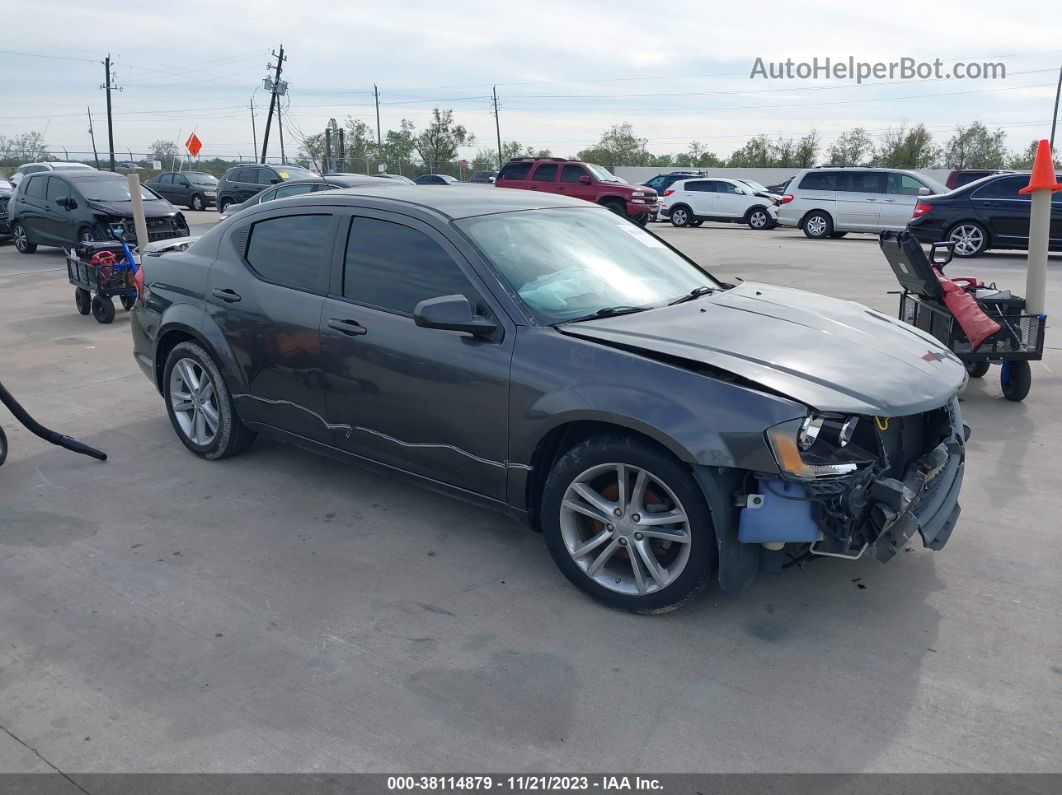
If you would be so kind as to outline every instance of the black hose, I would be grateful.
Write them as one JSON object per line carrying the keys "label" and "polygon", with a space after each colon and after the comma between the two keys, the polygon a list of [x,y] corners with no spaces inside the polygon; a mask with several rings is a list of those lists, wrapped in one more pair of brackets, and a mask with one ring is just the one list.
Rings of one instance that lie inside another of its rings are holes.
{"label": "black hose", "polygon": [[23,425],[35,435],[52,444],[63,447],[74,452],[89,456],[102,461],[107,461],[107,454],[88,445],[82,443],[70,437],[48,429],[33,419],[0,382],[0,400]]}

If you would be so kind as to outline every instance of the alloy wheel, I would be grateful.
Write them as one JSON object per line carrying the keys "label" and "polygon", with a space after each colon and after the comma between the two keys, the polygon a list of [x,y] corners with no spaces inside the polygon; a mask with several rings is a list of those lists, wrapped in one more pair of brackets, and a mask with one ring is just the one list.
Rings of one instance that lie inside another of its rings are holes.
{"label": "alloy wheel", "polygon": [[768,222],[768,217],[766,212],[761,210],[756,210],[749,215],[749,225],[755,229],[761,229],[765,228]]}
{"label": "alloy wheel", "polygon": [[815,215],[806,220],[806,229],[809,235],[816,237],[822,236],[826,233],[827,225],[826,219],[820,215]]}
{"label": "alloy wheel", "polygon": [[209,375],[199,362],[191,358],[183,358],[176,363],[171,372],[170,379],[170,400],[174,415],[182,433],[194,444],[201,447],[206,447],[216,438],[220,423],[220,416],[215,388]]}
{"label": "alloy wheel", "polygon": [[191,205],[193,210],[200,211],[204,210],[204,203],[203,199],[198,195],[193,196]]}
{"label": "alloy wheel", "polygon": [[25,228],[22,224],[16,224],[13,229],[14,242],[16,249],[20,252],[26,251],[28,244],[28,237]]}
{"label": "alloy wheel", "polygon": [[561,502],[560,528],[563,542],[570,556],[585,575],[602,587],[621,594],[642,595],[654,593],[673,583],[685,569],[690,557],[691,535],[686,510],[668,485],[646,469],[623,463],[607,463],[584,470],[568,487]]}
{"label": "alloy wheel", "polygon": [[672,211],[671,216],[672,223],[677,226],[685,226],[689,220],[686,210],[682,208],[677,208]]}
{"label": "alloy wheel", "polygon": [[985,244],[984,234],[980,227],[972,224],[963,224],[953,229],[948,239],[955,243],[954,252],[960,256],[971,256],[980,252]]}

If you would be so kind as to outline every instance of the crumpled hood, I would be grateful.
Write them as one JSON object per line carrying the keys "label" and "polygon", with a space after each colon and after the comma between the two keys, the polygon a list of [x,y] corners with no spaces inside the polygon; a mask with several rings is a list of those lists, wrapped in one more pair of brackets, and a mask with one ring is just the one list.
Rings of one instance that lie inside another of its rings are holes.
{"label": "crumpled hood", "polygon": [[[95,212],[108,214],[113,216],[132,217],[132,207],[131,202],[109,202],[94,200],[88,200],[88,204]],[[166,217],[175,215],[176,211],[168,202],[158,201],[144,201],[145,218]]]}
{"label": "crumpled hood", "polygon": [[960,360],[935,338],[860,304],[793,289],[744,281],[740,286],[678,305],[650,311],[559,326],[562,333],[591,340],[705,364],[737,375],[820,410],[880,416],[900,416],[917,413],[945,404],[963,385],[967,373]]}

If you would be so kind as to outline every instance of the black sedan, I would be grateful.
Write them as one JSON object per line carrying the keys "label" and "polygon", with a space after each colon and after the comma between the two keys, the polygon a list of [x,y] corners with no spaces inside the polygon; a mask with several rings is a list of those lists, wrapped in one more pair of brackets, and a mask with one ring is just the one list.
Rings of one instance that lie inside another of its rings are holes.
{"label": "black sedan", "polygon": [[557,565],[577,587],[615,607],[649,614],[677,607],[715,576],[726,591],[740,592],[762,566],[779,570],[788,556],[858,557],[867,549],[884,562],[918,533],[927,547],[940,550],[956,525],[965,446],[958,392],[967,379],[963,364],[934,338],[858,304],[764,284],[727,285],[639,226],[581,199],[516,190],[432,191],[398,186],[319,192],[248,208],[178,252],[143,258],[144,289],[131,314],[134,357],[161,394],[175,434],[190,452],[209,461],[240,453],[261,433],[423,483],[520,518],[541,531]]}
{"label": "black sedan", "polygon": [[204,172],[184,171],[186,172],[165,172],[145,182],[150,188],[175,205],[183,205],[193,210],[201,211],[216,203],[218,184],[218,179],[212,175]]}
{"label": "black sedan", "polygon": [[0,177],[0,238],[5,238],[10,237],[11,233],[10,223],[8,217],[8,204],[15,187],[9,180]]}
{"label": "black sedan", "polygon": [[[974,257],[992,249],[1028,249],[1031,198],[1018,192],[1030,182],[1027,174],[1001,174],[980,179],[947,193],[923,197],[918,200],[908,228],[923,243],[950,241],[954,243],[954,254],[958,257]],[[1062,251],[1062,193],[1055,193],[1052,198],[1052,208],[1049,247],[1051,251]]]}
{"label": "black sedan", "polygon": [[388,184],[372,176],[363,174],[335,174],[313,179],[290,180],[261,192],[241,203],[229,205],[220,215],[221,221],[243,209],[275,200],[325,190],[332,190],[359,186],[370,187],[377,187]]}
{"label": "black sedan", "polygon": [[[26,254],[34,252],[39,245],[69,248],[79,241],[111,240],[108,227],[113,224],[123,225],[131,242],[136,242],[130,190],[126,176],[104,171],[88,170],[64,171],[35,172],[24,177],[10,201],[9,211],[12,233],[17,251]],[[187,236],[189,231],[184,216],[167,201],[141,185],[141,192],[150,242]]]}
{"label": "black sedan", "polygon": [[415,178],[414,183],[418,185],[462,185],[461,181],[449,175],[439,174],[425,174]]}

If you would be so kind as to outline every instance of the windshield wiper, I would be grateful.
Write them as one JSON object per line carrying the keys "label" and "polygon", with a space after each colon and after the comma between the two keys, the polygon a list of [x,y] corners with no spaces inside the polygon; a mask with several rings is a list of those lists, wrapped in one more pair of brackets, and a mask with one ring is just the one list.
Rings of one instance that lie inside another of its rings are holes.
{"label": "windshield wiper", "polygon": [[700,297],[714,292],[717,288],[706,286],[700,286],[695,288],[685,295],[667,304],[671,306],[675,305],[696,299]]}
{"label": "windshield wiper", "polygon": [[633,313],[644,311],[652,307],[642,306],[620,305],[600,309],[593,313],[587,315],[561,321],[558,323],[575,323]]}

